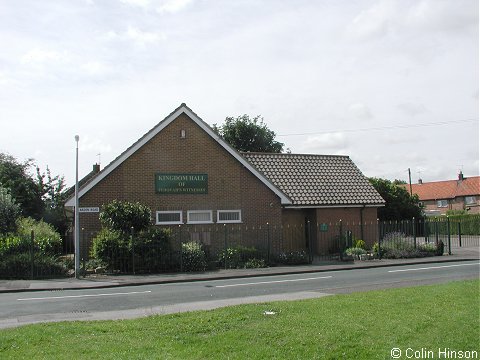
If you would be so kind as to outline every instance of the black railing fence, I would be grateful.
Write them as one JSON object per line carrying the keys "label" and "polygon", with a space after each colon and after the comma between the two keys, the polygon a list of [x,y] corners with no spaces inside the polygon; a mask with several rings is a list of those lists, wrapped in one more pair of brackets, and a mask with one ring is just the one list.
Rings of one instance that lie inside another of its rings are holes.
{"label": "black railing fence", "polygon": [[[370,258],[423,256],[455,253],[458,248],[480,247],[480,231],[479,216],[463,219],[441,218],[412,219],[407,221],[359,223],[343,221],[332,223],[306,223],[275,226],[267,223],[258,225],[233,224],[182,225],[165,228],[157,227],[154,231],[116,235],[108,232],[91,232],[80,229],[80,263],[82,275],[105,273],[114,274],[140,274],[193,271],[202,271],[207,269],[257,267],[284,265],[307,264],[312,262],[350,259],[349,254],[367,253]],[[15,240],[15,244],[7,239],[0,239],[0,278],[40,278],[74,276],[74,243],[72,234],[65,235],[62,240],[62,247],[47,251],[36,242],[34,233],[28,238]]]}

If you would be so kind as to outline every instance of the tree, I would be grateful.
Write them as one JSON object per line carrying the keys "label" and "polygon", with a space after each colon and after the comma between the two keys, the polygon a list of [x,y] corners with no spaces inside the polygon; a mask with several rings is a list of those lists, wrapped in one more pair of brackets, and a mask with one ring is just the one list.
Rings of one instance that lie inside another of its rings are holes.
{"label": "tree", "polygon": [[29,169],[33,164],[33,160],[29,159],[23,163],[19,163],[14,157],[6,154],[0,153],[0,185],[9,190],[11,195],[20,206],[23,216],[27,217],[31,217],[38,220],[42,217],[44,206],[42,199],[42,190],[37,182],[29,174]]}
{"label": "tree", "polygon": [[125,234],[129,234],[132,228],[137,233],[148,229],[151,223],[151,210],[146,206],[139,203],[125,202],[115,200],[110,203],[103,206],[102,210],[99,216],[102,226],[111,230],[119,231]]}
{"label": "tree", "polygon": [[16,221],[19,216],[21,211],[20,206],[16,204],[14,200],[7,189],[0,186],[0,234],[6,234],[10,232],[14,232],[16,229]]}
{"label": "tree", "polygon": [[40,189],[44,206],[42,217],[44,221],[52,225],[60,234],[64,234],[68,229],[68,219],[65,210],[64,204],[67,197],[67,191],[65,181],[63,176],[52,176],[50,169],[47,167],[46,173],[41,173],[39,168],[37,166],[37,183]]}
{"label": "tree", "polygon": [[414,194],[412,197],[406,189],[397,185],[397,181],[393,182],[385,179],[377,178],[370,178],[369,181],[376,189],[386,202],[384,207],[379,208],[378,213],[379,220],[403,220],[422,217],[422,206],[420,205],[418,195]]}
{"label": "tree", "polygon": [[213,130],[238,151],[249,152],[266,152],[281,153],[283,150],[284,144],[275,140],[276,135],[274,131],[270,130],[263,121],[263,118],[259,115],[251,119],[247,114],[236,117],[227,117],[223,125],[219,126],[214,123]]}

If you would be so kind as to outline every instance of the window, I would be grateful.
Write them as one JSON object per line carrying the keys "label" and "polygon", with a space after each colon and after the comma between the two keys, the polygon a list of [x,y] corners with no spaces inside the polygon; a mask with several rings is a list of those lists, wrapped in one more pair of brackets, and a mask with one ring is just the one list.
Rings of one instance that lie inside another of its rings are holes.
{"label": "window", "polygon": [[189,210],[191,211],[187,211],[187,223],[192,224],[213,223],[212,216],[212,211],[210,210]]}
{"label": "window", "polygon": [[476,204],[476,200],[475,196],[466,196],[465,199],[465,204],[468,205],[474,205]]}
{"label": "window", "polygon": [[447,207],[448,205],[448,200],[444,199],[445,200],[437,200],[437,207]]}
{"label": "window", "polygon": [[218,210],[217,213],[217,222],[220,223],[241,223],[241,210]]}
{"label": "window", "polygon": [[156,224],[159,225],[173,225],[182,224],[183,220],[182,211],[157,211],[156,214]]}

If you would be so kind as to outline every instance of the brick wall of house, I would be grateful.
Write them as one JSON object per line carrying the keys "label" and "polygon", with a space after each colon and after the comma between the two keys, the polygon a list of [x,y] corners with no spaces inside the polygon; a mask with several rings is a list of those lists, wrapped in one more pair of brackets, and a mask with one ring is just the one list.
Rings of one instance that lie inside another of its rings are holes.
{"label": "brick wall of house", "polygon": [[[187,210],[212,210],[214,223],[217,219],[217,210],[242,210],[242,223],[254,226],[268,223],[272,226],[281,226],[281,205],[279,197],[265,185],[186,115],[182,114],[96,185],[80,199],[80,207],[99,207],[116,199],[126,201],[138,201],[150,207],[152,211],[152,222],[155,218],[155,211],[172,210],[183,210],[183,222],[187,222]],[[208,174],[208,194],[186,194],[164,195],[155,193],[155,173],[195,173]],[[98,214],[82,213],[80,217],[80,223],[84,231],[86,242],[90,242],[91,233],[100,230]],[[278,249],[280,245],[272,239],[272,249]],[[180,138],[181,130],[185,130],[185,138]],[[210,245],[214,248],[224,245],[214,243]]]}
{"label": "brick wall of house", "polygon": [[448,210],[468,210],[468,214],[480,214],[480,197],[477,196],[475,197],[476,203],[472,204],[465,204],[465,197],[461,196],[453,199],[447,199],[448,203],[446,207],[438,207],[437,200],[426,200],[422,201],[424,205],[424,210],[426,214],[439,215],[446,215]]}

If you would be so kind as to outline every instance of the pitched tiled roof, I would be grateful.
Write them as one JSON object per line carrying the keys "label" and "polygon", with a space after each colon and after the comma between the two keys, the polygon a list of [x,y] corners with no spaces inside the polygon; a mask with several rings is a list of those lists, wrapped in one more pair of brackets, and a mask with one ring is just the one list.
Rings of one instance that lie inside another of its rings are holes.
{"label": "pitched tiled roof", "polygon": [[303,155],[299,154],[246,153],[241,154],[260,171],[277,187],[284,193],[291,198],[294,206],[357,206],[361,205],[380,206],[384,205],[384,200],[348,156]]}
{"label": "pitched tiled roof", "polygon": [[[480,176],[473,177],[465,178],[462,180],[454,180],[431,182],[425,182],[421,184],[412,184],[412,192],[418,195],[420,200],[425,201],[425,200],[452,199],[461,196],[465,196],[480,195]],[[409,192],[409,185],[403,185],[408,190]]]}

